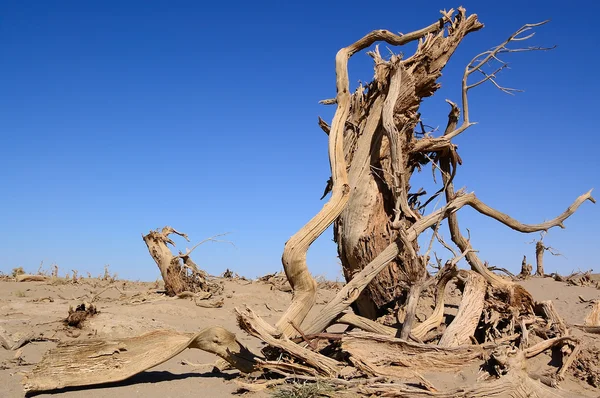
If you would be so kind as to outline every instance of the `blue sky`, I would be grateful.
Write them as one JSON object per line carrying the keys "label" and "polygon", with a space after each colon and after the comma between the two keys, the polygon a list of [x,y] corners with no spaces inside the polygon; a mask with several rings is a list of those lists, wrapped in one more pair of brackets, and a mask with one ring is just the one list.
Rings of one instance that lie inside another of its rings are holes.
{"label": "blue sky", "polygon": [[[20,265],[34,272],[42,260],[47,269],[55,262],[61,269],[100,274],[105,264],[124,278],[154,280],[159,274],[140,236],[151,229],[169,225],[188,233],[193,242],[226,231],[236,246],[210,242],[195,250],[195,262],[214,275],[228,268],[250,277],[279,270],[283,243],[321,208],[320,197],[329,174],[326,137],[315,123],[319,114],[329,121],[335,108],[318,105],[319,100],[335,96],[334,56],[338,49],[379,28],[405,33],[436,21],[439,9],[461,5],[453,2],[387,2],[377,7],[363,2],[229,2],[161,1],[4,1],[0,3],[0,184],[0,272]],[[464,163],[455,183],[475,192],[485,202],[525,222],[538,223],[562,212],[577,196],[600,184],[598,93],[600,89],[594,60],[600,36],[597,26],[598,2],[508,1],[502,3],[469,1],[462,3],[470,13],[477,13],[486,28],[467,37],[443,73],[441,91],[422,105],[423,117],[428,124],[444,126],[448,110],[445,97],[459,102],[461,72],[472,56],[497,44],[524,23],[553,19],[539,30],[531,44],[559,46],[552,52],[511,55],[511,70],[501,73],[500,83],[526,91],[512,97],[486,86],[472,91],[471,119],[480,123],[456,140]],[[566,224],[567,230],[552,230],[545,240],[566,256],[547,258],[547,271],[600,268],[597,251],[600,208],[587,202]],[[518,270],[523,253],[533,258],[533,246],[525,244],[536,236],[522,235],[466,209],[460,212],[461,227],[471,230],[473,246],[492,264]],[[307,261],[312,272],[335,278],[341,273],[330,230],[311,247]],[[372,78],[370,58],[362,52],[350,61],[351,85]]]}

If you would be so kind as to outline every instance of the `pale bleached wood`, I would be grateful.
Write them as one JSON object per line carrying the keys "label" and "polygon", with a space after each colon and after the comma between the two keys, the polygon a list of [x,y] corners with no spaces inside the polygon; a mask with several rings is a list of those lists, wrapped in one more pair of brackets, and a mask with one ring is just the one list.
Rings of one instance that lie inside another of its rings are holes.
{"label": "pale bleached wood", "polygon": [[443,269],[440,272],[436,286],[436,298],[434,311],[425,321],[413,328],[412,332],[411,332],[414,337],[421,340],[426,336],[429,331],[438,327],[442,322],[444,318],[444,301],[446,287],[448,283],[457,273],[456,266],[454,266]]}
{"label": "pale bleached wood", "polygon": [[338,361],[303,347],[289,340],[284,333],[280,333],[269,325],[250,309],[241,310],[236,308],[236,312],[239,326],[248,333],[260,339],[271,346],[279,348],[309,365],[322,375],[330,377],[337,377],[341,369],[341,365]]}
{"label": "pale bleached wood", "polygon": [[468,272],[466,278],[461,302],[456,316],[447,328],[439,341],[439,345],[445,347],[453,347],[468,344],[473,336],[478,324],[484,307],[487,284],[486,280],[480,275],[474,272]]}
{"label": "pale bleached wood", "polygon": [[591,327],[600,326],[600,300],[594,300],[592,303],[592,307],[588,314],[587,315],[584,321],[584,325],[588,327]]}
{"label": "pale bleached wood", "polygon": [[337,323],[349,325],[359,328],[367,332],[377,333],[390,336],[395,336],[397,332],[397,329],[381,324],[377,322],[364,317],[358,316],[352,313],[344,313],[334,321]]}
{"label": "pale bleached wood", "polygon": [[[306,262],[306,254],[310,246],[334,221],[341,213],[349,200],[350,188],[348,182],[347,167],[344,156],[344,131],[346,122],[350,113],[351,97],[349,88],[348,61],[351,56],[379,41],[383,41],[393,45],[403,45],[421,38],[431,32],[440,31],[440,23],[435,23],[423,29],[403,35],[398,35],[386,30],[379,30],[373,31],[351,45],[343,48],[338,51],[335,62],[336,68],[336,98],[337,108],[329,132],[329,156],[333,186],[330,199],[317,214],[311,220],[286,242],[282,259],[284,269],[294,292],[292,302],[276,325],[287,336],[293,335],[295,331],[292,324],[301,325],[308,313],[315,303],[316,291],[316,284],[309,271]],[[450,10],[446,15],[452,15],[454,11]]]}
{"label": "pale bleached wood", "polygon": [[198,333],[185,333],[168,330],[157,330],[135,337],[105,340],[99,339],[62,343],[45,354],[43,358],[23,380],[25,391],[46,391],[69,387],[91,385],[121,381],[160,364],[174,357],[187,348],[197,348],[218,355],[236,368],[244,372],[251,372],[256,369],[256,357],[237,341],[234,334],[221,327],[216,326],[205,329]]}

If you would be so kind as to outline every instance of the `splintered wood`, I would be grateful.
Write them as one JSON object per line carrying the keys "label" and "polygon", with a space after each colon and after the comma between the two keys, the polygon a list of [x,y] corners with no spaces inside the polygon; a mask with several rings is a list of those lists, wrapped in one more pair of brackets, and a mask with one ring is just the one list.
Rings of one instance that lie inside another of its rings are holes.
{"label": "splintered wood", "polygon": [[447,328],[439,342],[439,346],[450,347],[454,347],[469,343],[478,325],[484,307],[487,284],[484,278],[480,275],[473,272],[469,272],[465,282],[465,286],[461,303],[457,315]]}
{"label": "splintered wood", "polygon": [[342,336],[342,350],[349,353],[352,359],[366,365],[371,369],[377,369],[376,374],[390,376],[396,372],[402,376],[402,370],[425,370],[433,372],[440,371],[453,371],[483,357],[485,352],[482,347],[470,345],[454,347],[444,347],[432,345],[415,343],[387,336],[363,332],[352,332]]}

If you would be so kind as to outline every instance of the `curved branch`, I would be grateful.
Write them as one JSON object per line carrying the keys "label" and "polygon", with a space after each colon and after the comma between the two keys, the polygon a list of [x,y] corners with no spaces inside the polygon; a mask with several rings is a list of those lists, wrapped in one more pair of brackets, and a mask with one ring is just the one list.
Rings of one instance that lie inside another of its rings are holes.
{"label": "curved branch", "polygon": [[435,308],[432,314],[423,322],[412,329],[411,334],[416,338],[421,340],[424,339],[428,332],[433,329],[438,327],[442,323],[444,316],[444,299],[446,286],[453,277],[457,275],[456,263],[452,261],[445,266],[438,274],[436,277],[437,281],[436,287]]}
{"label": "curved branch", "polygon": [[179,232],[170,226],[165,226],[160,233],[164,236],[165,240],[166,241],[170,243],[174,246],[176,245],[168,238],[168,235],[173,234],[179,235],[189,242],[190,240],[187,235],[187,234]]}
{"label": "curved branch", "polygon": [[552,220],[537,224],[524,224],[501,212],[494,209],[482,202],[473,195],[472,196],[467,204],[480,213],[492,218],[519,232],[525,233],[529,233],[542,231],[546,231],[551,228],[557,226],[564,229],[565,227],[563,222],[575,212],[581,204],[588,200],[593,203],[596,203],[595,199],[591,196],[592,189],[586,193],[580,196],[561,214]]}
{"label": "curved branch", "polygon": [[235,245],[232,241],[216,239],[218,237],[227,235],[231,232],[227,232],[225,233],[217,234],[203,240],[198,243],[190,249],[186,249],[186,253],[179,252],[179,255],[175,256],[175,258],[180,258],[189,257],[190,254],[198,247],[203,244],[207,242],[217,242],[228,243],[235,247]]}

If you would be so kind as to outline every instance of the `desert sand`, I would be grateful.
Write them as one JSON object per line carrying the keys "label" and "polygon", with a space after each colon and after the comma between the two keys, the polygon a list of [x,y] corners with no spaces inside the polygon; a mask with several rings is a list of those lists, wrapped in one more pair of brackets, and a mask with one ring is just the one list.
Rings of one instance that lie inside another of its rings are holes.
{"label": "desert sand", "polygon": [[[44,282],[15,282],[7,279],[0,283],[0,332],[13,341],[32,335],[51,341],[33,341],[16,350],[0,349],[0,383],[2,387],[1,397],[24,397],[25,393],[22,384],[23,374],[29,372],[48,350],[56,346],[58,342],[98,338],[116,338],[134,336],[157,329],[172,329],[185,332],[196,332],[207,326],[220,325],[236,333],[238,340],[256,353],[260,353],[261,342],[238,329],[233,308],[248,306],[268,322],[274,323],[290,302],[292,293],[281,291],[265,281],[221,278],[215,279],[225,287],[218,299],[224,299],[222,308],[206,308],[197,306],[194,300],[170,298],[161,293],[162,283],[119,281],[105,281],[94,278],[84,278],[75,283],[61,279],[49,279]],[[227,397],[235,393],[239,386],[235,380],[241,380],[236,370],[214,371],[212,366],[218,357],[198,350],[188,349],[169,361],[120,383],[101,386],[71,389],[36,395],[42,397],[54,395],[69,397],[103,397],[126,396],[162,397]],[[568,325],[582,324],[590,306],[588,300],[600,299],[600,290],[593,287],[572,286],[546,278],[533,278],[520,283],[531,292],[536,301],[552,300],[560,314]],[[475,381],[479,371],[475,366],[456,373],[423,375],[438,388],[454,387]],[[599,381],[592,374],[575,376],[571,373],[560,387],[579,392],[582,396],[597,397],[600,393],[593,385]],[[70,307],[75,307],[83,302],[93,302],[99,313],[83,322],[81,328],[66,326],[64,322]],[[315,310],[319,309],[336,294],[337,284],[330,283],[320,289]],[[571,327],[572,334],[580,338],[587,348],[600,349],[596,336]],[[553,359],[545,352],[532,362],[530,366],[547,366]],[[270,396],[271,390],[245,394],[258,398]],[[457,309],[450,299],[445,311],[450,314]],[[426,300],[422,300],[423,317],[430,308]],[[335,326],[340,331],[345,327]]]}

